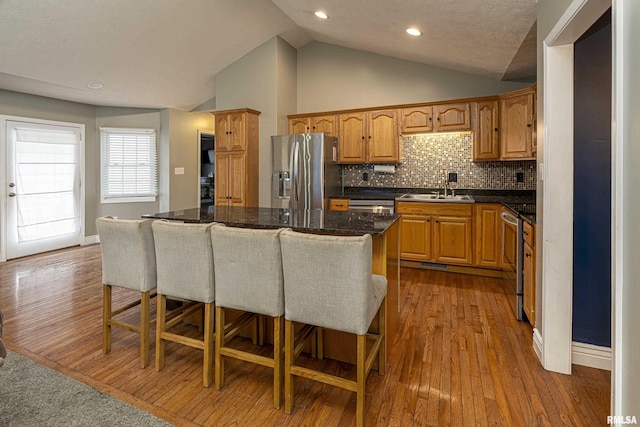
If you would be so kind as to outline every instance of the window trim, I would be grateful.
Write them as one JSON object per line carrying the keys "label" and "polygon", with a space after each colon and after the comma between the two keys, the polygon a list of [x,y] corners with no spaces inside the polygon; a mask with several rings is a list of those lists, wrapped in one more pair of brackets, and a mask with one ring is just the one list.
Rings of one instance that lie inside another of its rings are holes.
{"label": "window trim", "polygon": [[[100,153],[100,202],[104,204],[119,203],[129,203],[152,202],[156,202],[159,195],[159,190],[157,144],[157,133],[156,129],[150,128],[130,128],[108,127],[99,127]],[[132,135],[149,134],[153,134],[153,151],[152,153],[155,171],[155,184],[154,195],[136,195],[121,197],[105,197],[105,180],[106,170],[110,166],[106,164],[105,154],[107,149],[105,145],[107,143],[106,136],[110,133],[118,133]]]}

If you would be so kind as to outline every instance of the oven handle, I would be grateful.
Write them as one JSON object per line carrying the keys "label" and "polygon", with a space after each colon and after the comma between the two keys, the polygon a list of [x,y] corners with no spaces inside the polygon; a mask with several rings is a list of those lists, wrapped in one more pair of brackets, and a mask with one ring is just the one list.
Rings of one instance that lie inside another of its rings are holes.
{"label": "oven handle", "polygon": [[510,214],[506,212],[501,212],[501,217],[503,220],[503,221],[512,225],[516,226],[518,225],[517,218]]}

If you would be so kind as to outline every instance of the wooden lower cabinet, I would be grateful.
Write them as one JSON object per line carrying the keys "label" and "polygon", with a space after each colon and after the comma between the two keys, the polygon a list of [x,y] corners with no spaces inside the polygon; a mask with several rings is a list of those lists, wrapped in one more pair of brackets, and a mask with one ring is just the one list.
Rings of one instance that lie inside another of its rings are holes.
{"label": "wooden lower cabinet", "polygon": [[502,223],[500,215],[502,210],[502,204],[487,204],[483,203],[475,205],[475,260],[474,265],[479,267],[498,268],[502,267]]}
{"label": "wooden lower cabinet", "polygon": [[523,300],[524,310],[531,325],[535,327],[536,313],[536,262],[535,239],[535,227],[524,221],[525,240],[524,245],[523,276],[524,281],[523,286]]}
{"label": "wooden lower cabinet", "polygon": [[215,205],[222,206],[245,206],[247,202],[246,197],[246,186],[247,178],[245,172],[246,154],[233,152],[229,153],[216,154],[215,158],[216,164],[216,174],[217,178],[216,185],[216,190]]}
{"label": "wooden lower cabinet", "polygon": [[349,209],[349,199],[336,198],[332,198],[329,202],[329,210],[336,211],[348,211]]}
{"label": "wooden lower cabinet", "polygon": [[427,261],[447,264],[472,265],[473,258],[472,243],[472,226],[473,210],[471,205],[436,203],[406,202],[397,202],[397,213],[401,214],[401,259],[416,261]]}

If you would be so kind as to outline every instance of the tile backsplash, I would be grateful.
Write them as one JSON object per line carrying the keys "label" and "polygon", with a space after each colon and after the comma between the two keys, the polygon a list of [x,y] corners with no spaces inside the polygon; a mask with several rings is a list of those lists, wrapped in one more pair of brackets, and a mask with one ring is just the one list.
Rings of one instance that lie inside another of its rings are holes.
{"label": "tile backsplash", "polygon": [[[536,190],[536,160],[518,161],[496,161],[472,162],[472,133],[443,133],[441,134],[408,136],[402,139],[402,163],[396,166],[395,173],[375,172],[374,165],[342,165],[346,187],[429,188],[442,188],[448,172],[457,172],[457,182],[451,184],[451,188],[479,189],[526,190]],[[519,172],[523,173],[524,182],[517,182],[517,176]],[[368,182],[362,179],[365,171],[368,175]]]}

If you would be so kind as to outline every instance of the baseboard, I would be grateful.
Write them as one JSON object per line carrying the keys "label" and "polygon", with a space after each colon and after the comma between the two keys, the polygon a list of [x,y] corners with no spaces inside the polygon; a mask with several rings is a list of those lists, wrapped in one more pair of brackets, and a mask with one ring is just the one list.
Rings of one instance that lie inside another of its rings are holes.
{"label": "baseboard", "polygon": [[86,245],[95,244],[100,243],[99,236],[100,235],[93,235],[89,236],[85,236],[83,241],[81,245],[83,246]]}
{"label": "baseboard", "polygon": [[572,364],[574,364],[611,371],[612,361],[612,352],[611,348],[593,345],[585,343],[576,342],[572,342]]}
{"label": "baseboard", "polygon": [[534,351],[538,358],[541,364],[544,366],[544,365],[542,357],[542,337],[538,329],[534,327],[533,332],[533,347]]}

